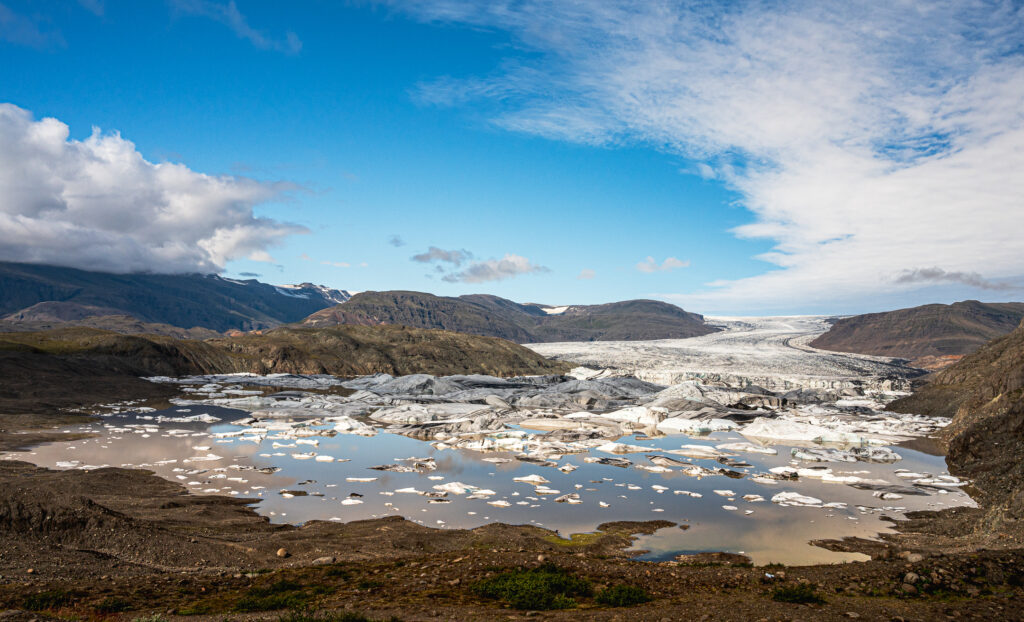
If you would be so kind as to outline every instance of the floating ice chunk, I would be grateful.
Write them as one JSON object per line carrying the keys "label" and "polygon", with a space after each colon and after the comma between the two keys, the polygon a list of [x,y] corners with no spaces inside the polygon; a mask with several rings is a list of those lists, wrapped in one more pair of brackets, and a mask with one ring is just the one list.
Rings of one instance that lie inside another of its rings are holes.
{"label": "floating ice chunk", "polygon": [[704,445],[697,445],[691,444],[689,445],[683,445],[680,449],[666,450],[666,453],[681,455],[692,458],[703,459],[716,459],[720,457],[727,457],[730,455],[712,447]]}
{"label": "floating ice chunk", "polygon": [[394,491],[395,493],[410,494],[420,494],[420,495],[424,494],[423,491],[418,490],[413,487],[407,487],[405,488],[398,489]]}
{"label": "floating ice chunk", "polygon": [[677,433],[697,435],[707,434],[718,431],[726,431],[735,429],[739,426],[734,422],[724,419],[719,418],[703,419],[693,419],[682,417],[672,417],[657,423],[656,429],[664,433]]}
{"label": "floating ice chunk", "polygon": [[432,489],[439,491],[446,492],[457,495],[462,495],[477,490],[477,488],[473,486],[459,482],[450,482],[444,484],[434,485]]}
{"label": "floating ice chunk", "polygon": [[579,493],[569,493],[556,498],[555,497],[555,501],[560,503],[577,504],[582,503]]}
{"label": "floating ice chunk", "polygon": [[834,443],[850,445],[866,445],[877,441],[859,434],[839,431],[818,425],[776,418],[758,417],[739,431],[742,435],[749,438],[821,443]]}
{"label": "floating ice chunk", "polygon": [[360,499],[350,497],[345,499],[340,502],[343,505],[356,505],[361,504],[364,502]]}
{"label": "floating ice chunk", "polygon": [[771,501],[782,506],[822,507],[824,503],[822,500],[813,497],[807,496],[794,492],[780,492],[773,496]]}
{"label": "floating ice chunk", "polygon": [[550,483],[550,480],[548,480],[542,476],[535,474],[531,474],[531,475],[515,477],[514,476],[513,481],[531,484],[536,485],[540,485]]}
{"label": "floating ice chunk", "polygon": [[557,469],[564,473],[569,473],[578,469],[578,466],[571,464],[566,463],[561,466]]}
{"label": "floating ice chunk", "polygon": [[560,494],[559,490],[554,489],[544,486],[539,486],[535,488],[534,493],[540,495],[553,495]]}
{"label": "floating ice chunk", "polygon": [[377,480],[379,478],[373,477],[346,477],[346,482],[355,483],[367,483],[372,482]]}
{"label": "floating ice chunk", "polygon": [[715,493],[721,496],[726,497],[733,497],[737,494],[734,491],[726,489],[720,490],[714,490]]}
{"label": "floating ice chunk", "polygon": [[720,450],[734,452],[740,452],[755,453],[769,455],[777,455],[777,450],[773,448],[747,442],[736,442],[717,445],[716,448]]}
{"label": "floating ice chunk", "polygon": [[313,452],[308,453],[292,453],[291,456],[293,459],[302,460],[306,460],[314,458],[317,454]]}
{"label": "floating ice chunk", "polygon": [[332,462],[336,459],[332,456],[328,455],[318,455],[315,457],[315,461],[320,462]]}
{"label": "floating ice chunk", "polygon": [[622,421],[644,425],[650,425],[657,424],[666,418],[668,412],[666,408],[660,407],[637,406],[601,414],[600,417],[616,421]]}
{"label": "floating ice chunk", "polygon": [[608,453],[618,454],[635,453],[644,453],[653,451],[657,448],[639,446],[613,442],[600,445],[594,449]]}
{"label": "floating ice chunk", "polygon": [[765,500],[763,496],[756,494],[748,494],[741,497],[746,501],[751,503],[764,502]]}
{"label": "floating ice chunk", "polygon": [[733,505],[722,505],[722,508],[729,511],[734,511],[738,510],[738,507]]}
{"label": "floating ice chunk", "polygon": [[490,505],[497,507],[510,507],[511,503],[505,500],[502,500],[498,500],[490,501],[486,502]]}

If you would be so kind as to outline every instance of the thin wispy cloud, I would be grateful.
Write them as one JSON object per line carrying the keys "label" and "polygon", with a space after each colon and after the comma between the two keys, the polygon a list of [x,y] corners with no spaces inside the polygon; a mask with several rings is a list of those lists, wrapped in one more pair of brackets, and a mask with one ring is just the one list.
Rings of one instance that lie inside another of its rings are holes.
{"label": "thin wispy cloud", "polygon": [[0,3],[0,40],[10,43],[38,49],[44,49],[64,46],[66,43],[60,30],[42,16],[38,14],[25,14],[14,11],[4,3]]}
{"label": "thin wispy cloud", "polygon": [[391,235],[388,239],[388,244],[396,248],[401,247],[406,245],[406,243],[401,236],[397,235]]}
{"label": "thin wispy cloud", "polygon": [[659,264],[652,256],[648,256],[645,260],[636,264],[635,269],[641,272],[648,273],[665,272],[690,266],[690,261],[682,261],[674,257],[667,257],[664,261]]}
{"label": "thin wispy cloud", "polygon": [[504,280],[527,274],[551,272],[548,268],[534,264],[525,257],[513,254],[506,254],[503,258],[471,263],[465,270],[446,275],[441,280],[454,283],[480,283]]}
{"label": "thin wispy cloud", "polygon": [[325,265],[340,268],[350,268],[351,264],[347,262],[338,262],[328,261],[320,261],[321,265]]}
{"label": "thin wispy cloud", "polygon": [[472,254],[465,250],[445,250],[435,246],[431,246],[426,252],[415,255],[411,258],[414,261],[422,263],[433,263],[437,262],[448,263],[457,267],[467,260],[472,258]]}
{"label": "thin wispy cloud", "polygon": [[94,128],[92,135],[81,141],[69,139],[69,127],[55,118],[34,119],[31,112],[10,104],[0,104],[0,260],[53,264],[121,273],[132,272],[182,273],[187,272],[220,272],[229,260],[244,258],[272,263],[268,249],[290,235],[309,232],[303,227],[253,215],[255,206],[284,197],[296,187],[285,183],[268,183],[237,176],[212,176],[197,172],[181,164],[148,162],[136,149],[135,145],[116,133],[104,134]]}
{"label": "thin wispy cloud", "polygon": [[835,301],[929,286],[941,279],[892,278],[930,265],[948,275],[978,275],[978,279],[944,279],[970,288],[1024,274],[1019,232],[1024,229],[1024,147],[1024,9],[1013,1],[853,2],[842,0],[807,3],[749,2],[678,3],[669,1],[578,3],[537,0],[480,3],[439,0],[427,3],[397,1],[392,4],[425,21],[450,22],[509,31],[529,54],[510,56],[488,76],[444,77],[419,85],[419,101],[484,109],[497,127],[568,141],[599,145],[644,144],[691,159],[696,175],[720,181],[736,191],[752,222],[732,230],[738,237],[772,240],[773,250],[757,257],[771,265],[762,275],[710,283],[703,291],[671,296],[688,306],[785,305]]}
{"label": "thin wispy cloud", "polygon": [[298,54],[302,48],[302,42],[298,36],[290,30],[285,32],[283,36],[277,37],[272,36],[250,25],[247,19],[239,10],[234,0],[230,0],[226,3],[213,0],[169,0],[174,12],[208,18],[223,24],[229,28],[241,39],[249,41],[253,46],[261,49],[278,51],[290,54]]}
{"label": "thin wispy cloud", "polygon": [[589,269],[582,269],[576,278],[579,280],[590,280],[595,278],[596,274],[595,270]]}

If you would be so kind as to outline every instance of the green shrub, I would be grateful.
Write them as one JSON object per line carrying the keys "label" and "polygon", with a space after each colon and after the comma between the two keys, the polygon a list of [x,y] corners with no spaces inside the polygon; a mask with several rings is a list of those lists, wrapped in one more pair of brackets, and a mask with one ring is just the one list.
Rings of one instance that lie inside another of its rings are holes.
{"label": "green shrub", "polygon": [[58,590],[50,590],[29,595],[24,600],[23,605],[25,609],[33,611],[39,611],[51,609],[56,609],[67,605],[71,603],[73,599],[73,595],[64,590],[56,589]]}
{"label": "green shrub", "polygon": [[589,596],[592,592],[592,587],[587,579],[576,577],[563,569],[549,563],[536,568],[512,570],[474,584],[471,589],[479,596],[505,601],[514,608],[528,610],[565,609],[576,607],[576,601],[571,597],[578,596]]}
{"label": "green shrub", "polygon": [[783,586],[775,589],[772,594],[772,599],[779,602],[810,604],[821,604],[825,603],[825,599],[821,596],[808,584],[799,584],[795,585]]}
{"label": "green shrub", "polygon": [[132,607],[131,603],[128,600],[118,597],[109,596],[93,607],[95,611],[102,614],[123,612],[131,609]]}
{"label": "green shrub", "polygon": [[596,595],[595,600],[601,604],[613,607],[627,607],[649,602],[653,599],[646,591],[638,587],[629,585],[617,585],[605,589],[601,591]]}

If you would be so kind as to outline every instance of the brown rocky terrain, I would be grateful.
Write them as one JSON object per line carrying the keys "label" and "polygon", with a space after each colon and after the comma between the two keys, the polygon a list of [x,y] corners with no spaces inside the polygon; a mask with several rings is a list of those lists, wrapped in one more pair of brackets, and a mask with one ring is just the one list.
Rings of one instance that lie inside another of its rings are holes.
{"label": "brown rocky terrain", "polygon": [[989,341],[1012,331],[1024,317],[1024,303],[986,303],[970,300],[947,305],[935,304],[886,312],[861,315],[836,320],[830,330],[808,344],[818,349],[911,359],[913,365],[927,369],[938,369],[953,363],[962,356],[975,351]]}
{"label": "brown rocky terrain", "polygon": [[491,295],[468,295],[457,297],[444,297],[420,292],[400,291],[360,292],[346,302],[314,313],[300,323],[305,326],[320,327],[340,325],[400,325],[421,328],[451,330],[465,333],[499,337],[520,343],[571,341],[604,341],[685,338],[709,334],[719,330],[705,323],[703,317],[667,303],[650,300],[635,300],[596,305],[571,306],[557,314],[547,314],[540,305],[518,303]]}
{"label": "brown rocky terrain", "polygon": [[1024,321],[1015,331],[994,341],[950,367],[932,375],[927,385],[912,395],[892,403],[888,408],[900,412],[953,416],[953,423],[943,431],[943,438],[948,444],[948,462],[951,472],[973,479],[982,504],[988,509],[985,521],[977,526],[979,530],[991,532],[1010,531],[1021,534],[1024,515],[1024,417]]}

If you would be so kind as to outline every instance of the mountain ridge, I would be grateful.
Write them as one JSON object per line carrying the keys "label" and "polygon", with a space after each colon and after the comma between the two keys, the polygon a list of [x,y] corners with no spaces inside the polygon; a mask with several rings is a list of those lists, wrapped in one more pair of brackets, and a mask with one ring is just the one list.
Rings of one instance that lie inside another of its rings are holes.
{"label": "mountain ridge", "polygon": [[915,366],[933,369],[939,369],[978,349],[991,340],[1013,331],[1024,317],[1024,303],[983,303],[973,299],[950,304],[933,304],[884,312],[866,314],[837,319],[829,330],[808,344],[812,347],[827,350],[910,359]]}
{"label": "mountain ridge", "polygon": [[344,303],[318,311],[301,321],[300,325],[318,327],[349,324],[364,325],[392,324],[424,328],[451,330],[473,334],[499,337],[520,343],[563,341],[642,340],[695,337],[720,330],[705,323],[702,316],[661,301],[635,300],[593,305],[568,306],[560,313],[549,313],[544,309],[554,309],[534,303],[522,304],[493,295],[477,294],[449,297],[414,291],[393,290],[360,292]]}
{"label": "mountain ridge", "polygon": [[165,324],[177,327],[200,327],[217,331],[266,329],[297,321],[316,311],[348,299],[349,293],[309,283],[289,286],[271,285],[253,279],[243,280],[226,278],[217,275],[117,274],[38,264],[0,262],[0,317],[10,322],[53,322],[69,315],[84,319],[88,310],[95,316],[127,315],[143,323]]}

